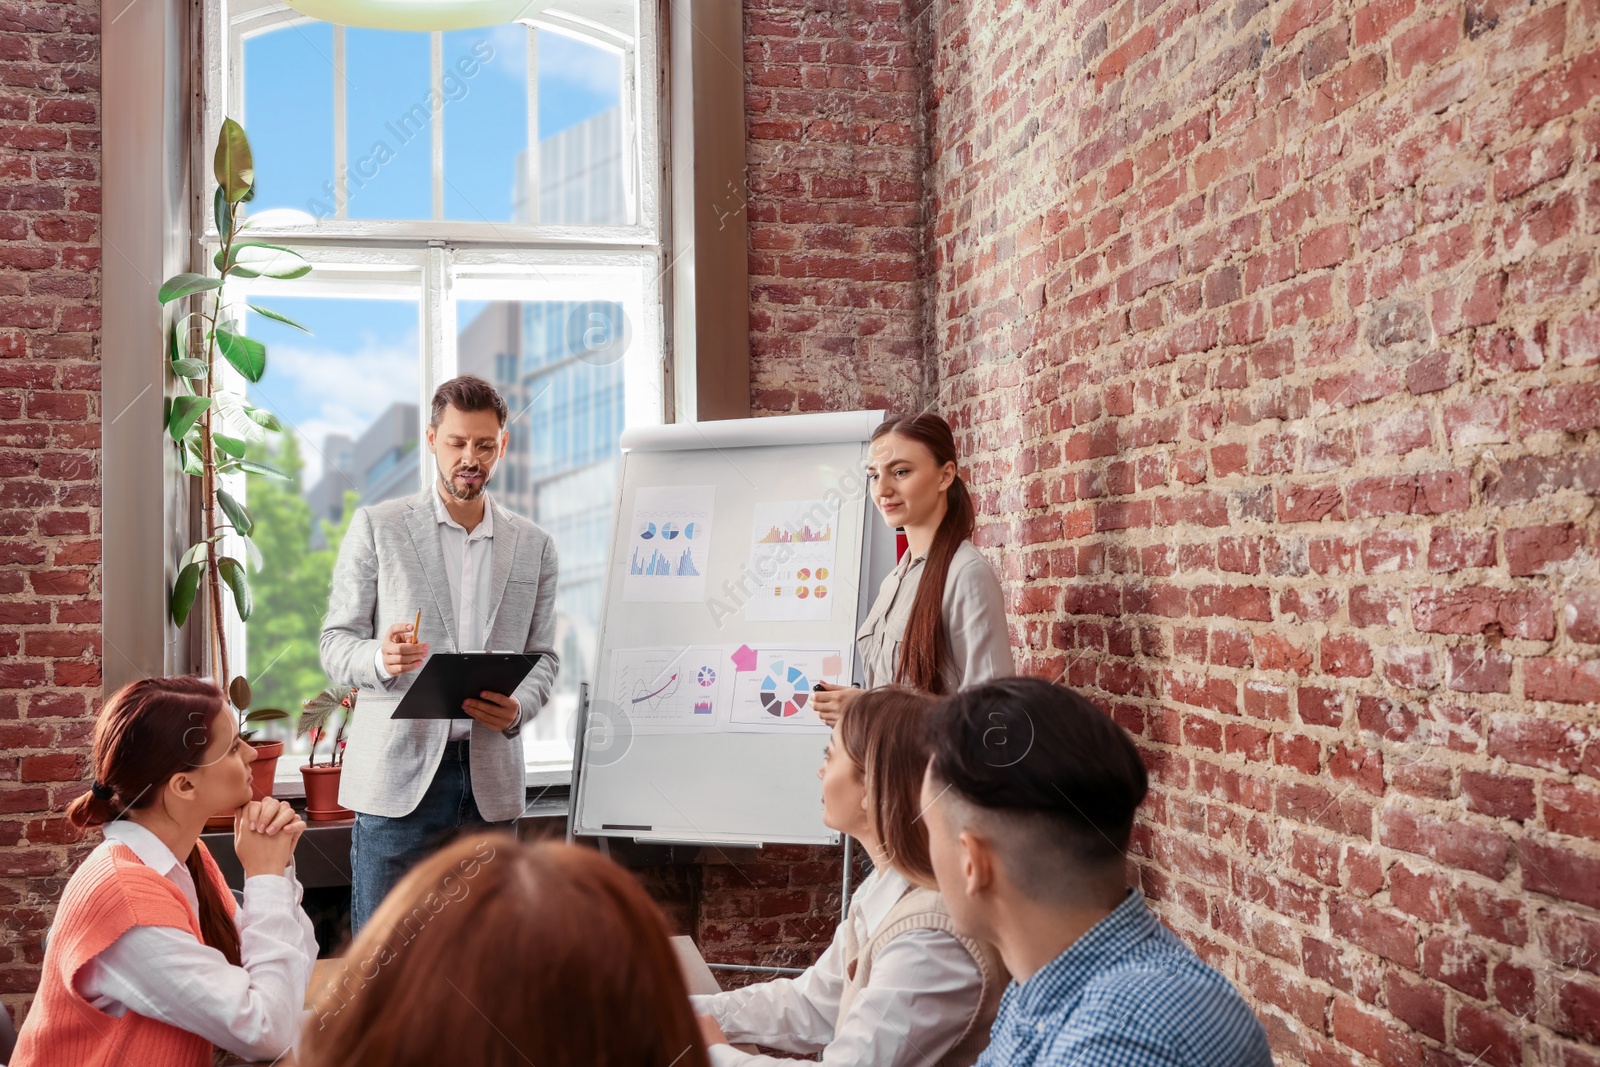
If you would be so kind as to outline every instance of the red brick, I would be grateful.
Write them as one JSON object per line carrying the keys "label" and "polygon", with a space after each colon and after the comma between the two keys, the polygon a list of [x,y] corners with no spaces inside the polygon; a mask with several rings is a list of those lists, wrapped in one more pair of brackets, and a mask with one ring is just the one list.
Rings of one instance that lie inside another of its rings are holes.
{"label": "red brick", "polygon": [[1422,919],[1437,922],[1450,918],[1450,885],[1442,873],[1428,872],[1418,873],[1403,864],[1395,864],[1389,871],[1389,898],[1398,909]]}
{"label": "red brick", "polygon": [[1522,1024],[1517,1020],[1479,1008],[1471,1004],[1463,1004],[1456,1010],[1452,1035],[1455,1048],[1463,1055],[1471,1057],[1471,1062],[1483,1064],[1487,1067],[1518,1067],[1522,1062]]}
{"label": "red brick", "polygon": [[1384,810],[1380,818],[1380,841],[1386,846],[1425,856],[1445,865],[1475,872],[1494,879],[1502,878],[1509,860],[1510,842],[1503,833],[1460,822],[1445,822],[1411,813],[1401,808],[1391,807]]}
{"label": "red brick", "polygon": [[1408,1064],[1421,1062],[1422,1043],[1402,1029],[1359,1007],[1356,1002],[1344,997],[1337,997],[1331,1015],[1331,1032],[1333,1037],[1343,1045],[1384,1064]]}
{"label": "red brick", "polygon": [[1496,647],[1468,644],[1450,647],[1447,654],[1447,687],[1458,692],[1471,693],[1510,693],[1511,657],[1505,650]]}
{"label": "red brick", "polygon": [[1552,568],[1572,559],[1588,544],[1582,529],[1570,524],[1514,528],[1506,531],[1504,537],[1508,571],[1512,576],[1526,576],[1550,572]]}
{"label": "red brick", "polygon": [[1390,1011],[1395,1017],[1415,1031],[1440,1041],[1445,1040],[1445,990],[1429,983],[1409,981],[1391,969],[1385,977],[1385,998]]}
{"label": "red brick", "polygon": [[27,782],[74,781],[83,776],[85,763],[83,756],[69,753],[50,753],[52,754],[26,756],[22,758],[20,766],[21,780]]}
{"label": "red brick", "polygon": [[1521,424],[1524,433],[1537,433],[1545,431],[1575,432],[1600,426],[1600,383],[1580,383],[1524,392],[1521,399]]}
{"label": "red brick", "polygon": [[1448,573],[1463,569],[1494,566],[1496,562],[1495,533],[1491,530],[1468,529],[1445,527],[1432,527],[1430,537],[1427,565],[1431,571]]}
{"label": "red brick", "polygon": [[1600,858],[1589,856],[1560,845],[1526,838],[1517,843],[1517,857],[1522,870],[1522,883],[1525,891],[1545,894],[1594,907],[1600,906]]}
{"label": "red brick", "polygon": [[1600,791],[1582,788],[1572,784],[1549,780],[1543,784],[1544,813],[1543,824],[1551,831],[1591,839],[1600,839]]}
{"label": "red brick", "polygon": [[1585,661],[1554,658],[1533,658],[1524,662],[1524,695],[1528,700],[1557,702],[1571,704],[1589,704],[1600,703],[1600,660]]}
{"label": "red brick", "polygon": [[1496,817],[1524,821],[1533,817],[1535,811],[1534,780],[1525,777],[1493,774],[1463,769],[1461,777],[1461,788],[1471,810]]}
{"label": "red brick", "polygon": [[1562,616],[1567,635],[1571,640],[1591,644],[1600,644],[1600,588],[1578,589],[1569,594]]}
{"label": "red brick", "polygon": [[1505,715],[1497,715],[1491,720],[1488,734],[1487,751],[1491,757],[1502,758],[1521,765],[1569,773],[1578,771],[1590,734],[1584,727],[1554,718]]}

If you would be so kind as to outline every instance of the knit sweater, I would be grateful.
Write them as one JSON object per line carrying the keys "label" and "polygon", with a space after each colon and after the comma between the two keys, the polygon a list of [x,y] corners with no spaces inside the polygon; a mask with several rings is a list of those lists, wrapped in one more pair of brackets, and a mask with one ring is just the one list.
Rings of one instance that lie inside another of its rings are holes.
{"label": "knit sweater", "polygon": [[[131,850],[121,845],[97,849],[67,883],[50,935],[37,997],[21,1029],[10,1067],[211,1067],[214,1047],[203,1038],[131,1011],[117,1019],[94,1008],[75,989],[77,972],[134,926],[172,927],[202,938],[197,917],[180,888],[140,862]],[[233,897],[209,852],[202,843],[198,846],[205,871],[217,887],[231,918],[234,911]]]}
{"label": "knit sweater", "polygon": [[982,984],[962,1036],[934,1067],[971,1067],[988,1043],[990,1027],[996,1015],[1000,998],[1008,981],[1008,976],[996,950],[988,944],[957,933],[945,904],[937,891],[913,886],[894,905],[864,946],[860,944],[853,921],[842,924],[846,964],[847,983],[840,1000],[838,1019],[841,1024],[856,995],[869,984],[874,960],[893,939],[911,930],[934,929],[950,933],[965,948],[980,969]]}

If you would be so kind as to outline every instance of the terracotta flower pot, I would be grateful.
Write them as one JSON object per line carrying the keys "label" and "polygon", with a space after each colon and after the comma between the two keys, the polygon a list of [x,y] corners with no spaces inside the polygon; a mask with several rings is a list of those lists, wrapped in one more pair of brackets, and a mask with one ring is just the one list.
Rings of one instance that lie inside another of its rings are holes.
{"label": "terracotta flower pot", "polygon": [[354,814],[350,809],[340,806],[338,799],[341,766],[320,765],[316,766],[302,766],[300,770],[304,780],[306,803],[305,818],[309,821],[328,821],[352,819]]}
{"label": "terracotta flower pot", "polygon": [[272,794],[276,766],[284,748],[283,742],[278,741],[249,742],[256,751],[255,761],[251,764],[252,783],[253,787],[252,800],[260,800]]}

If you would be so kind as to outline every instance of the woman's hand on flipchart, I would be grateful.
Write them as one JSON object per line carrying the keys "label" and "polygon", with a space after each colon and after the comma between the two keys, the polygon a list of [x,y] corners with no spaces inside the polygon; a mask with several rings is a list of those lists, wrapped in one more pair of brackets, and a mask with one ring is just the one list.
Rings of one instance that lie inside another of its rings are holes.
{"label": "woman's hand on flipchart", "polygon": [[817,683],[822,687],[812,694],[811,703],[818,715],[826,725],[834,726],[845,709],[864,691],[855,687],[822,683]]}
{"label": "woman's hand on flipchart", "polygon": [[381,649],[383,664],[387,673],[392,677],[418,669],[426,658],[430,647],[427,643],[412,643],[413,622],[399,622],[388,627]]}
{"label": "woman's hand on flipchart", "polygon": [[728,1040],[716,1019],[709,1015],[701,1015],[696,1016],[699,1026],[704,1045],[709,1046],[720,1044],[729,1044]]}

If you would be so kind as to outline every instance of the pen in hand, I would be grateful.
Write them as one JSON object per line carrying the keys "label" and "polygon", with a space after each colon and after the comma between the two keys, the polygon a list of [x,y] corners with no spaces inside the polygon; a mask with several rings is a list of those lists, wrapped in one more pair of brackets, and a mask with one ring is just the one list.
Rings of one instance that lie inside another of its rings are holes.
{"label": "pen in hand", "polygon": [[416,613],[416,616],[411,635],[410,643],[415,644],[419,642],[420,621],[422,612],[419,608]]}

